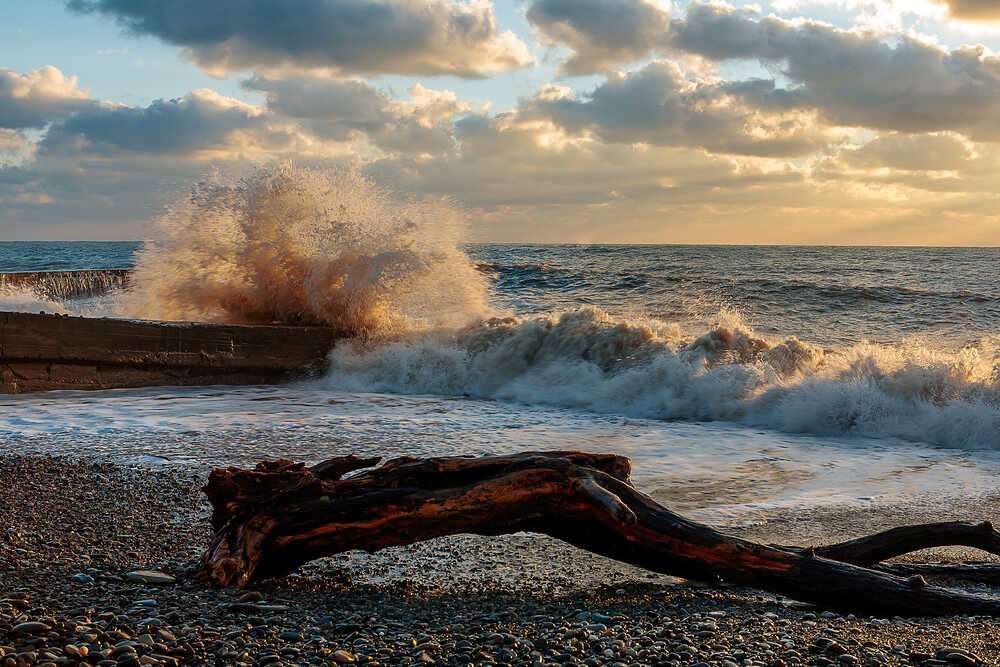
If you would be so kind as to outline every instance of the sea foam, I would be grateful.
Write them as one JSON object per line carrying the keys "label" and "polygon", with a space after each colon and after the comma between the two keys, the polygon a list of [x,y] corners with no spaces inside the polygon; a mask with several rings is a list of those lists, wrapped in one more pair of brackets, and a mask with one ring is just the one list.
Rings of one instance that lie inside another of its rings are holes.
{"label": "sea foam", "polygon": [[830,351],[792,338],[764,340],[730,314],[729,321],[698,336],[685,335],[676,323],[622,320],[592,307],[574,311],[526,318],[496,318],[449,333],[436,331],[377,345],[347,340],[331,353],[331,369],[324,382],[328,388],[358,392],[421,393],[498,399],[663,420],[730,421],[788,432],[835,436],[893,437],[961,448],[1000,449],[1000,357],[992,339],[958,351],[942,351],[903,341],[896,345],[861,343]]}

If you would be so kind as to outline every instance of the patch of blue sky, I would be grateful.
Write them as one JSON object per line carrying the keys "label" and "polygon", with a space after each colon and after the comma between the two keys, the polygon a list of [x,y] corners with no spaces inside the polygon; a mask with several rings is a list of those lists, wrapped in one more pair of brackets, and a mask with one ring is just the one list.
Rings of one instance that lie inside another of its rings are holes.
{"label": "patch of blue sky", "polygon": [[0,66],[22,74],[47,65],[55,66],[68,76],[78,76],[80,89],[90,89],[94,98],[144,107],[154,100],[181,97],[194,88],[210,88],[224,95],[253,103],[260,103],[260,94],[244,90],[236,78],[218,79],[208,76],[195,65],[180,56],[178,48],[151,37],[141,37],[125,33],[119,25],[102,17],[78,14],[67,10],[62,2],[35,0],[31,2],[8,2],[0,3]]}

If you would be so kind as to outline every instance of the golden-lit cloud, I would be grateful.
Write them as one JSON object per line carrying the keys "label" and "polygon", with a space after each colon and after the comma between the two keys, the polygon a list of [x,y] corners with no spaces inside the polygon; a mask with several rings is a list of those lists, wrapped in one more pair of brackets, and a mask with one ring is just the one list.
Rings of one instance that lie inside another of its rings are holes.
{"label": "golden-lit cloud", "polygon": [[[465,206],[480,240],[784,243],[997,243],[1000,214],[1000,56],[984,44],[963,45],[874,20],[839,26],[787,12],[807,11],[810,3],[786,0],[781,15],[715,2],[672,3],[658,0],[529,0],[523,14],[549,66],[502,79],[520,95],[496,112],[477,94],[486,84],[436,76],[480,77],[533,64],[532,48],[501,27],[492,4],[483,0],[323,0],[302,13],[284,12],[288,25],[264,19],[282,3],[252,0],[260,11],[247,19],[210,3],[73,0],[74,9],[110,16],[131,31],[177,45],[204,70],[220,76],[239,72],[237,98],[198,86],[179,97],[127,105],[113,99],[97,100],[72,76],[51,65],[24,73],[0,69],[0,225],[92,222],[95,227],[142,223],[180,189],[211,170],[238,170],[256,161],[289,158],[308,164],[351,165],[409,196],[451,197]],[[896,13],[959,27],[934,0],[894,2]],[[989,20],[993,3],[950,1],[951,15],[964,21]],[[339,34],[347,13],[358,20],[356,32]],[[836,5],[861,12],[867,0]],[[322,41],[321,31],[344,38]],[[389,73],[422,78],[377,77]]]}
{"label": "golden-lit cloud", "polygon": [[654,62],[639,70],[628,74],[610,74],[604,82],[581,98],[566,94],[554,94],[551,88],[523,104],[522,115],[544,118],[573,134],[591,132],[604,141],[631,144],[640,142],[657,146],[680,146],[703,149],[715,153],[768,156],[801,156],[815,152],[838,140],[834,133],[827,132],[809,108],[765,109],[746,103],[739,91],[734,93],[718,83],[688,79],[677,66],[669,62]]}
{"label": "golden-lit cloud", "polygon": [[79,89],[76,76],[67,77],[56,67],[50,65],[22,74],[0,67],[0,128],[17,128],[40,127],[55,118],[88,108],[91,104],[89,91]]}
{"label": "golden-lit cloud", "polygon": [[961,20],[978,21],[1000,21],[1000,4],[994,0],[939,0],[939,2],[947,7],[950,14],[954,17]]}

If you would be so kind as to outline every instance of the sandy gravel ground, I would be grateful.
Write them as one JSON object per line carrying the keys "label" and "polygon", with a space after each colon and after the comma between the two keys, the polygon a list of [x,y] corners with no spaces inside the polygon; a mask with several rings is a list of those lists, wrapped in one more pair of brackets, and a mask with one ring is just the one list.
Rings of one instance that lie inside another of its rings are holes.
{"label": "sandy gravel ground", "polygon": [[[209,534],[207,505],[201,492],[205,471],[184,466],[138,467],[63,459],[4,456],[0,466],[0,667],[28,664],[63,665],[473,664],[696,665],[1000,665],[1000,619],[977,617],[914,619],[843,616],[740,587],[700,585],[626,566],[532,534],[490,539],[464,535],[374,554],[350,553],[312,563],[292,577],[266,582],[254,591],[213,590],[191,576]],[[728,528],[758,541],[803,545],[831,542],[906,523],[952,519],[980,520],[998,516],[998,500],[978,500],[933,508],[810,512],[794,516],[775,516],[750,528]],[[980,558],[984,554],[952,549],[918,553],[910,560]],[[165,585],[131,581],[127,574],[136,569],[156,570],[174,579]],[[983,584],[978,592],[996,592]]]}

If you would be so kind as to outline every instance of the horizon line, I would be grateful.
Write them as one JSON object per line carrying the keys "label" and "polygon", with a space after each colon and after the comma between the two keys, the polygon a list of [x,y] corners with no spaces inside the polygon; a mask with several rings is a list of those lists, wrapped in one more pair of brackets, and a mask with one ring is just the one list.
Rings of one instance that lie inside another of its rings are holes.
{"label": "horizon line", "polygon": [[[463,245],[543,246],[588,246],[671,247],[805,247],[828,248],[915,248],[938,249],[993,249],[1000,248],[1000,243],[992,245],[973,245],[895,244],[807,243],[728,243],[636,242],[576,242],[572,241],[550,242],[526,241],[522,242],[508,241],[466,241]],[[105,239],[101,240],[89,239],[37,239],[23,240],[0,240],[0,244],[27,243],[144,243],[152,239]]]}

